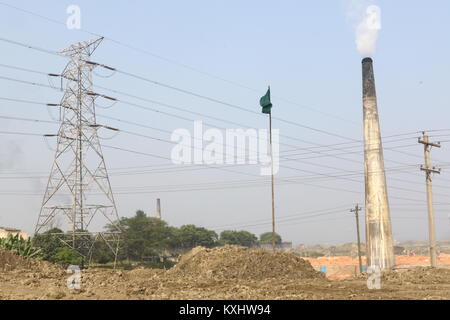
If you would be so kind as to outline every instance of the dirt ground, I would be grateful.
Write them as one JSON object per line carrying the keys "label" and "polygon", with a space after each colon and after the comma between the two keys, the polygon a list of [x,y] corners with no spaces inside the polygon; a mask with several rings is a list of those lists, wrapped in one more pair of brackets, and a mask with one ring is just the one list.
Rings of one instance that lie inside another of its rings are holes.
{"label": "dirt ground", "polygon": [[215,249],[196,248],[182,258],[179,264],[167,271],[150,269],[137,269],[129,271],[100,269],[86,269],[81,272],[81,290],[68,290],[66,281],[69,276],[64,269],[46,262],[24,259],[5,251],[0,251],[0,300],[15,299],[71,299],[233,299],[372,299],[450,299],[450,269],[417,268],[392,272],[383,275],[381,290],[368,290],[366,284],[366,277],[363,275],[349,279],[332,281],[327,279],[323,274],[314,270],[310,263],[302,259],[286,253],[273,253],[262,250],[229,246]]}
{"label": "dirt ground", "polygon": [[[351,266],[349,265],[358,266],[358,258],[354,258],[346,256],[338,256],[334,257],[305,258],[304,259],[310,262],[314,266]],[[396,265],[400,266],[405,265],[430,265],[430,256],[396,256]],[[446,265],[450,266],[450,254],[441,254],[438,258],[438,264],[442,265]],[[364,266],[366,261],[364,256],[362,259]]]}
{"label": "dirt ground", "polygon": [[[304,258],[317,270],[321,270],[324,266],[327,278],[331,280],[343,279],[355,277],[359,272],[359,266],[358,258],[354,258],[346,256],[338,256],[334,257]],[[396,256],[396,264],[395,269],[400,270],[418,267],[426,267],[430,265],[430,256]],[[438,258],[438,264],[440,268],[446,269],[450,269],[450,254],[441,254]],[[366,260],[363,256],[362,262],[364,267],[366,264]]]}

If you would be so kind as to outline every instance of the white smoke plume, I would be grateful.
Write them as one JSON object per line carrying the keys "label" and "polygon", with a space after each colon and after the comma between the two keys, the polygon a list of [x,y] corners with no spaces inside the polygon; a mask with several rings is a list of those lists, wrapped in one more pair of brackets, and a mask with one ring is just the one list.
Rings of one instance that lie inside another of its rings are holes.
{"label": "white smoke plume", "polygon": [[0,143],[0,150],[2,151],[0,154],[0,169],[13,169],[20,160],[21,157],[23,153],[22,149],[19,144],[18,144],[14,141],[8,141],[4,143]]}
{"label": "white smoke plume", "polygon": [[364,1],[353,1],[348,14],[350,18],[359,20],[355,28],[357,50],[362,57],[369,57],[373,56],[376,50],[376,46],[379,35],[379,31],[381,30],[381,10],[378,6],[365,4]]}

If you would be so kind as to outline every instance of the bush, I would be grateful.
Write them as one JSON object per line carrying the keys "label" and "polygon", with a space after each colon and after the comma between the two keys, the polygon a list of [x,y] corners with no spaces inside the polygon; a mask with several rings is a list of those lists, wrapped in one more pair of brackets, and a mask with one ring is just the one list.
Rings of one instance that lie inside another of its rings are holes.
{"label": "bush", "polygon": [[79,265],[81,262],[81,258],[78,253],[72,250],[67,247],[57,248],[54,257],[55,263],[66,266],[71,265]]}

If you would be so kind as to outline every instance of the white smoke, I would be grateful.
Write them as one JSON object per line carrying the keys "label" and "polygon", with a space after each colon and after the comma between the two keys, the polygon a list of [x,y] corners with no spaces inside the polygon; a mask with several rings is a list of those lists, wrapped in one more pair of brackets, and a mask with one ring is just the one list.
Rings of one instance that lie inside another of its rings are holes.
{"label": "white smoke", "polygon": [[21,159],[20,159],[23,153],[22,149],[19,144],[18,144],[14,141],[8,141],[5,143],[0,143],[0,150],[3,151],[0,155],[0,169],[13,169],[16,165]]}
{"label": "white smoke", "polygon": [[364,57],[369,57],[373,56],[376,50],[376,46],[379,35],[379,31],[381,30],[381,9],[377,6],[364,4],[360,1],[357,2],[353,1],[353,5],[350,7],[349,17],[358,19],[358,22],[355,28],[357,49],[360,55]]}

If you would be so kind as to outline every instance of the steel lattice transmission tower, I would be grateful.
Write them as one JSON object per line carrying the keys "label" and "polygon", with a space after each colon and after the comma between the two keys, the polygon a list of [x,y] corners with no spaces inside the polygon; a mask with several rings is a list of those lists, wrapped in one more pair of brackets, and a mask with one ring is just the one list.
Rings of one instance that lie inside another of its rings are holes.
{"label": "steel lattice transmission tower", "polygon": [[[70,59],[62,74],[52,76],[60,76],[65,82],[65,92],[60,104],[60,127],[58,133],[49,136],[57,136],[57,145],[54,160],[35,231],[36,234],[46,231],[63,217],[65,223],[64,227],[69,230],[63,234],[59,234],[59,239],[86,258],[91,254],[94,243],[99,237],[103,239],[114,253],[116,258],[119,247],[120,227],[118,214],[107,171],[103,154],[97,131],[101,128],[117,130],[97,123],[95,109],[95,100],[100,97],[115,100],[93,92],[93,84],[92,73],[95,65],[89,63],[89,58],[102,41],[103,37],[73,44],[60,53]],[[109,232],[88,232],[94,217],[102,215],[110,226]]]}

